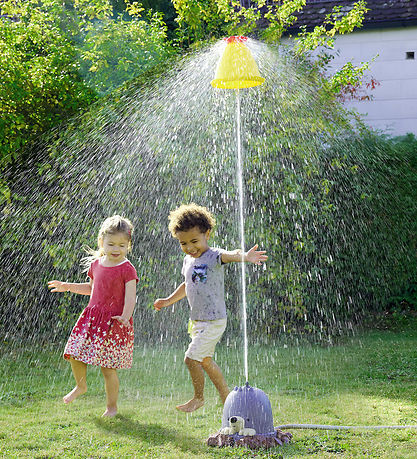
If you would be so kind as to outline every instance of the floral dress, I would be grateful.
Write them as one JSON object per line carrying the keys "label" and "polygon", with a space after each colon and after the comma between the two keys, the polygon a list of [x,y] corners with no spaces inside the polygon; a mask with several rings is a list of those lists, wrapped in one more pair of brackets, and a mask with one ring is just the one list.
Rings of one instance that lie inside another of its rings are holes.
{"label": "floral dress", "polygon": [[[124,307],[125,293],[125,284],[134,279],[138,282],[136,270],[130,262],[126,260],[118,265],[111,267],[103,266],[99,258],[92,263],[87,275],[93,280],[91,296],[88,305],[81,314],[70,335],[64,351],[64,359],[72,358],[85,363],[115,369],[130,368],[132,364],[134,337],[133,327],[126,327],[116,320],[111,319],[111,317],[121,315]],[[132,317],[129,322],[133,325]]]}

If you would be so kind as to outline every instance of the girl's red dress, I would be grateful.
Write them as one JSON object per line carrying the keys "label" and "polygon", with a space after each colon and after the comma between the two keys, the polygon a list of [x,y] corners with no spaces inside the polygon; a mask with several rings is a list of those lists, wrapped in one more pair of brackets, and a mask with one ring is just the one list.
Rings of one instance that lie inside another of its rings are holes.
{"label": "girl's red dress", "polygon": [[131,368],[132,362],[134,341],[133,320],[129,319],[132,327],[127,327],[110,317],[121,315],[124,307],[125,293],[125,284],[134,279],[138,282],[138,277],[135,269],[131,263],[127,260],[114,267],[104,267],[99,259],[91,264],[88,275],[93,281],[91,296],[88,305],[81,314],[71,333],[64,351],[64,359],[72,358],[85,363],[113,369]]}

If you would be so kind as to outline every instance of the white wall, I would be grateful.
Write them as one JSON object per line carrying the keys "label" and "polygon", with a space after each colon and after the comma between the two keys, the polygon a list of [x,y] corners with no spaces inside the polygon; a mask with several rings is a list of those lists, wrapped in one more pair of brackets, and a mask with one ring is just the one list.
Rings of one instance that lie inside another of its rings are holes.
{"label": "white wall", "polygon": [[[417,26],[410,27],[385,29],[358,30],[350,34],[338,36],[335,41],[335,57],[332,62],[331,66],[333,70],[337,70],[350,60],[356,66],[377,56],[366,75],[368,79],[372,77],[381,84],[373,90],[367,90],[366,94],[373,96],[371,101],[347,101],[345,105],[358,111],[369,125],[392,135],[401,135],[411,132],[417,135]],[[406,59],[406,52],[414,52],[415,60]]]}
{"label": "white wall", "polygon": [[[369,101],[354,101],[346,102],[347,107],[356,109],[360,113],[364,115],[364,119],[370,126],[383,130],[389,134],[400,135],[410,132],[417,134],[417,26],[403,28],[371,30],[360,30],[350,34],[337,37],[335,44],[335,49],[338,53],[332,63],[333,70],[339,68],[348,61],[358,64],[364,61],[368,61],[377,56],[367,73],[381,84],[374,89],[365,92],[373,98]],[[406,59],[406,52],[415,52],[415,59]]]}

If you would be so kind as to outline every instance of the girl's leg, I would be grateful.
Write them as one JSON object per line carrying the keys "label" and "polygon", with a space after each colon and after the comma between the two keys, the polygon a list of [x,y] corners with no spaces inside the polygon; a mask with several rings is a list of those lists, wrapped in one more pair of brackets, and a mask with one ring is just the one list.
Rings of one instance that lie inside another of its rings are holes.
{"label": "girl's leg", "polygon": [[101,367],[101,370],[104,377],[105,382],[106,398],[106,409],[102,416],[109,417],[114,417],[117,413],[117,404],[119,388],[119,381],[116,369]]}
{"label": "girl's leg", "polygon": [[226,382],[221,370],[218,366],[212,359],[211,357],[205,357],[202,362],[202,367],[206,372],[218,391],[223,404],[224,404],[227,397],[229,393],[229,389]]}
{"label": "girl's leg", "polygon": [[71,358],[70,361],[73,375],[76,382],[76,385],[73,390],[64,396],[63,399],[64,403],[68,404],[75,400],[79,396],[85,393],[87,390],[86,378],[87,366],[85,363]]}
{"label": "girl's leg", "polygon": [[201,407],[204,403],[204,380],[205,378],[202,363],[196,360],[191,359],[186,357],[184,361],[187,366],[191,376],[192,382],[194,389],[194,397],[184,404],[175,407],[179,410],[185,412],[192,412]]}

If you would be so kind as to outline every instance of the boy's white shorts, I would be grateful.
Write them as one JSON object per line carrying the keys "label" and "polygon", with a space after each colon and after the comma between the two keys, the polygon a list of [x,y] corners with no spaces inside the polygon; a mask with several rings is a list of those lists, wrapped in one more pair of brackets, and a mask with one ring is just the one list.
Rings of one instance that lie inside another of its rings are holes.
{"label": "boy's white shorts", "polygon": [[189,328],[189,333],[192,339],[186,352],[185,356],[193,360],[202,362],[205,357],[212,357],[214,353],[215,347],[220,340],[226,328],[227,322],[227,318],[209,321],[190,321]]}

